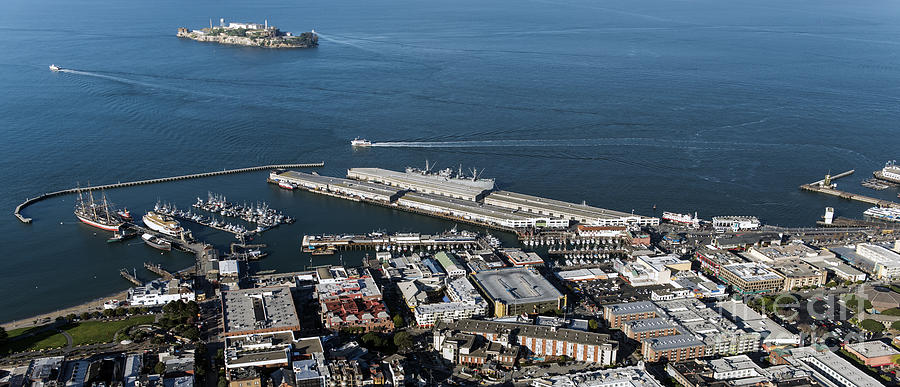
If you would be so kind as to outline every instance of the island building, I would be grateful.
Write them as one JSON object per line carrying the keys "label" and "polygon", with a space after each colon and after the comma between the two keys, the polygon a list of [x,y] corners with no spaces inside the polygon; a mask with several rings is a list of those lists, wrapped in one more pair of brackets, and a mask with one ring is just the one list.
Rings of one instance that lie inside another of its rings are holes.
{"label": "island building", "polygon": [[787,348],[774,351],[770,357],[773,364],[787,364],[810,373],[812,379],[824,386],[833,387],[876,387],[884,385],[833,352],[826,346],[808,346],[797,348]]}
{"label": "island building", "polygon": [[532,381],[531,387],[662,387],[663,385],[651,374],[646,370],[642,362],[636,366],[620,367],[602,370],[571,373],[564,375],[539,378]]}
{"label": "island building", "polygon": [[811,264],[799,259],[789,259],[785,260],[781,260],[771,265],[772,269],[783,278],[783,284],[782,291],[789,291],[809,286],[816,287],[823,286],[826,282],[827,272],[816,267]]}
{"label": "island building", "polygon": [[471,275],[472,280],[486,297],[492,308],[492,314],[496,317],[502,317],[510,315],[535,314],[556,310],[562,310],[566,304],[566,297],[557,290],[548,280],[532,269],[528,268],[507,268],[479,272]]}
{"label": "island building", "polygon": [[550,326],[532,325],[481,320],[463,319],[455,321],[441,321],[434,327],[434,348],[442,348],[446,338],[450,337],[455,333],[463,333],[481,336],[492,342],[507,345],[516,344],[522,347],[523,355],[538,356],[552,356],[556,357],[567,356],[575,361],[595,363],[605,366],[615,364],[618,343],[610,339],[608,335]]}
{"label": "island building", "polygon": [[843,348],[852,355],[856,357],[863,362],[866,366],[873,367],[889,367],[894,366],[894,359],[900,352],[892,346],[884,342],[878,340],[848,344],[844,344]]}
{"label": "island building", "polygon": [[724,283],[731,286],[738,294],[760,294],[775,293],[784,289],[784,277],[767,266],[757,263],[745,262],[747,263],[736,263],[722,266],[719,272],[718,278]]}
{"label": "island building", "polygon": [[173,301],[192,301],[197,299],[190,283],[177,278],[169,280],[155,280],[147,283],[143,286],[134,287],[129,289],[127,299],[129,305],[136,306],[161,306]]}
{"label": "island building", "polygon": [[758,218],[751,216],[720,216],[712,218],[712,224],[715,229],[720,232],[729,231],[751,230],[759,228],[761,224]]}
{"label": "island building", "polygon": [[315,286],[315,296],[318,300],[320,307],[320,313],[323,326],[332,330],[340,330],[346,328],[360,328],[367,332],[372,331],[388,331],[394,328],[393,322],[389,315],[380,290],[367,270],[362,275],[341,279],[334,281],[321,282]]}

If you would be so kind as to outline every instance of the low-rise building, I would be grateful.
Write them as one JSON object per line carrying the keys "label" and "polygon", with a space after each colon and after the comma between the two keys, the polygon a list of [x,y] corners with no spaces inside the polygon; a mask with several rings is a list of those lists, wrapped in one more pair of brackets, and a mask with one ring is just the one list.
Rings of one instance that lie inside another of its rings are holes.
{"label": "low-rise building", "polygon": [[674,335],[654,337],[643,340],[641,350],[644,359],[648,361],[655,362],[664,358],[671,362],[675,362],[703,357],[708,355],[708,345],[690,333]]}
{"label": "low-rise building", "polygon": [[894,366],[894,359],[900,352],[892,346],[881,341],[869,341],[844,345],[845,350],[859,359],[867,366],[872,367]]}
{"label": "low-rise building", "polygon": [[471,276],[475,284],[487,298],[493,309],[493,316],[502,317],[509,315],[534,314],[556,310],[562,310],[566,304],[566,297],[562,294],[546,279],[534,270],[529,268],[506,268],[475,273]]}
{"label": "low-rise building", "polygon": [[129,289],[127,299],[129,304],[135,306],[161,306],[173,301],[192,301],[196,299],[195,294],[189,282],[176,278],[169,280],[155,280],[148,283],[143,286],[135,287]]}
{"label": "low-rise building", "polygon": [[847,264],[841,259],[834,257],[827,257],[818,262],[809,262],[818,268],[833,273],[834,278],[840,281],[850,281],[852,282],[865,281],[867,277],[866,273],[863,272]]}
{"label": "low-rise building", "polygon": [[833,352],[828,347],[808,346],[806,347],[786,349],[786,354],[782,356],[784,362],[811,373],[811,377],[820,384],[831,387],[879,387],[884,385]]}
{"label": "low-rise building", "polygon": [[289,287],[267,287],[227,291],[222,292],[221,299],[224,330],[223,336],[242,336],[263,333],[272,333],[298,331],[300,328],[299,319],[292,295]]}
{"label": "low-rise building", "polygon": [[520,249],[514,248],[500,249],[500,253],[509,261],[512,266],[520,267],[537,265],[541,265],[545,262],[537,253],[531,252],[526,253]]}
{"label": "low-rise building", "polygon": [[448,275],[452,278],[456,277],[465,276],[466,272],[463,265],[460,264],[452,253],[448,253],[442,251],[434,254],[434,258],[441,266]]}
{"label": "low-rise building", "polygon": [[629,321],[624,324],[622,329],[626,336],[637,341],[642,341],[645,339],[654,337],[674,335],[678,334],[678,326],[672,321],[666,318],[657,317],[646,319]]}
{"label": "low-rise building", "polygon": [[824,285],[826,281],[826,271],[819,269],[811,264],[799,259],[784,259],[772,264],[772,268],[784,278],[782,291],[787,291],[807,287],[818,287]]}
{"label": "low-rise building", "polygon": [[673,377],[678,384],[685,387],[706,387],[710,386],[721,387],[781,386],[806,387],[812,387],[820,385],[811,378],[811,373],[788,365],[775,366],[763,369],[744,354],[728,357],[706,360],[696,359],[679,362],[671,362],[667,364],[666,369],[668,374]]}
{"label": "low-rise building", "polygon": [[752,309],[742,301],[738,300],[724,300],[715,304],[715,308],[724,316],[736,324],[739,328],[749,332],[756,332],[759,336],[761,340],[761,347],[768,348],[790,345],[796,346],[801,344],[801,336],[792,333],[782,326],[769,318],[762,315]]}
{"label": "low-rise building", "polygon": [[561,280],[571,282],[579,282],[599,280],[607,280],[610,276],[600,269],[590,268],[585,269],[567,270],[556,272],[555,275]]}
{"label": "low-rise building", "polygon": [[720,216],[712,218],[713,227],[718,231],[722,232],[727,231],[731,231],[750,230],[759,228],[760,224],[761,224],[758,218],[751,216]]}
{"label": "low-rise building", "polygon": [[367,271],[364,275],[352,278],[347,278],[338,282],[319,283],[316,287],[316,297],[318,298],[323,326],[329,329],[336,330],[347,328],[360,328],[366,331],[386,331],[394,328],[393,322],[389,315],[380,290]]}
{"label": "low-rise building", "polygon": [[634,261],[630,261],[614,260],[614,268],[619,274],[621,278],[633,286],[644,286],[666,284],[670,283],[672,271],[686,271],[690,270],[691,263],[680,259],[677,255],[654,256],[637,256]]}
{"label": "low-rise building", "polygon": [[641,301],[637,302],[633,302],[603,305],[603,317],[606,322],[608,327],[612,329],[622,329],[624,323],[629,321],[640,320],[659,317],[664,317],[664,312],[654,303],[650,301]]}
{"label": "low-rise building", "polygon": [[900,254],[880,245],[863,243],[856,246],[856,253],[862,258],[861,262],[857,262],[857,265],[864,268],[870,268],[870,271],[876,278],[890,280],[900,278]]}
{"label": "low-rise building", "polygon": [[642,363],[636,366],[614,368],[604,370],[573,373],[557,376],[540,378],[532,381],[532,387],[662,387],[663,385],[653,375],[646,371]]}
{"label": "low-rise building", "polygon": [[782,290],[784,286],[784,278],[770,268],[758,263],[737,263],[723,266],[719,272],[718,278],[728,285],[732,286],[735,291],[741,294],[759,294],[774,293]]}
{"label": "low-rise building", "polygon": [[610,339],[608,335],[550,326],[534,325],[479,320],[463,319],[456,321],[443,321],[435,325],[435,348],[441,347],[440,339],[448,332],[456,332],[467,333],[482,336],[492,342],[503,344],[516,343],[526,349],[531,356],[566,356],[577,361],[596,363],[603,365],[610,365],[615,363],[618,343]]}
{"label": "low-rise building", "polygon": [[726,250],[723,250],[711,248],[700,248],[695,254],[696,259],[700,262],[702,270],[718,278],[723,267],[727,265],[746,262],[737,256]]}

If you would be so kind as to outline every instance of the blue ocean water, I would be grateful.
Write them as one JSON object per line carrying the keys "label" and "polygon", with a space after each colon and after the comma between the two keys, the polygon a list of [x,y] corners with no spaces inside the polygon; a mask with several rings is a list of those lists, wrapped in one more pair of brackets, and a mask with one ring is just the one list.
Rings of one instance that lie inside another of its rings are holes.
{"label": "blue ocean water", "polygon": [[[73,197],[59,197],[28,208],[32,225],[22,225],[10,214],[17,203],[35,194],[68,187],[271,163],[326,161],[322,174],[343,175],[348,167],[373,166],[397,169],[430,161],[442,167],[479,167],[506,189],[650,215],[661,211],[698,212],[703,218],[727,214],[756,215],[772,225],[810,225],[831,205],[843,216],[857,217],[867,206],[798,191],[797,186],[831,172],[856,169],[858,173],[839,182],[842,188],[892,199],[897,189],[869,193],[857,183],[898,154],[900,15],[897,2],[652,0],[490,1],[197,1],[6,0],[0,3],[0,202],[10,215],[0,218],[0,274],[0,320],[9,320],[92,299],[129,286],[116,273],[152,260],[174,270],[192,264],[192,257],[177,253],[161,254],[137,242],[107,246],[106,235],[76,223],[71,213]],[[299,254],[299,238],[305,233],[387,231],[440,231],[454,226],[449,222],[297,192],[285,192],[266,184],[263,172],[109,191],[109,198],[139,215],[159,199],[187,206],[211,190],[239,202],[265,200],[300,220],[262,236],[273,254],[258,264],[261,269],[292,270],[336,260]],[[320,47],[306,50],[276,50],[208,44],[175,38],[176,27],[198,28],[220,19],[263,22],[297,33],[314,29],[320,34]],[[357,136],[397,145],[353,151],[347,141]],[[227,248],[229,236],[196,228],[195,235]],[[50,62],[75,71],[52,74],[47,68]]]}

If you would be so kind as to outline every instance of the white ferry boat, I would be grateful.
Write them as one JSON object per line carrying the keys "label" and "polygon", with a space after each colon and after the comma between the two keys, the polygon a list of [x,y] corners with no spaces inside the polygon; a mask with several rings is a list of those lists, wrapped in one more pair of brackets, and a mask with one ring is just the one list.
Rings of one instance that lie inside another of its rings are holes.
{"label": "white ferry boat", "polygon": [[900,222],[900,209],[888,208],[872,207],[862,213],[866,216],[877,219],[895,222]]}
{"label": "white ferry boat", "polygon": [[176,237],[180,237],[184,231],[179,222],[169,216],[162,215],[152,211],[151,211],[144,215],[142,219],[144,224],[149,228],[155,231],[168,235]]}
{"label": "white ferry boat", "polygon": [[897,165],[893,160],[886,163],[883,169],[879,171],[875,171],[874,174],[875,178],[886,181],[894,183],[900,183],[900,165]]}
{"label": "white ferry boat", "polygon": [[352,140],[351,141],[351,146],[356,147],[369,147],[373,144],[371,142],[365,139],[361,139],[358,137]]}

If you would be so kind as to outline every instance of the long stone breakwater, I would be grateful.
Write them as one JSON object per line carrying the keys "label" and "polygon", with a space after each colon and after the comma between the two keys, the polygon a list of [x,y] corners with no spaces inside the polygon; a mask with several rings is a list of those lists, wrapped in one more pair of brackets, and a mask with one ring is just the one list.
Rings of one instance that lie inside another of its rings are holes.
{"label": "long stone breakwater", "polygon": [[66,189],[42,194],[33,198],[29,198],[15,208],[14,214],[22,223],[31,223],[33,219],[22,215],[21,211],[32,204],[52,197],[79,192],[79,190],[86,191],[118,188],[174,181],[240,173],[276,169],[299,168],[307,168],[324,167],[324,162],[317,163],[287,164],[276,164],[234,169],[175,176],[126,182],[122,182],[110,184]]}

